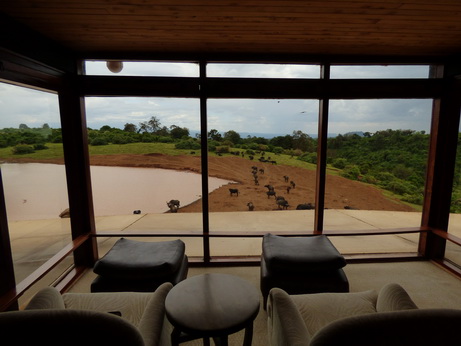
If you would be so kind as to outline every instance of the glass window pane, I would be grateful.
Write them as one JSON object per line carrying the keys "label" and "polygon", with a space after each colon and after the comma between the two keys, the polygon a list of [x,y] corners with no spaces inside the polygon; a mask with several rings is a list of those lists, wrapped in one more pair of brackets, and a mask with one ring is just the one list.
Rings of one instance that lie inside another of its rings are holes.
{"label": "glass window pane", "polygon": [[[208,123],[209,173],[210,177],[223,177],[231,182],[209,194],[210,234],[240,232],[251,232],[312,231],[314,210],[295,210],[299,204],[314,204],[318,118],[318,100],[308,100],[210,99],[208,103]],[[210,245],[212,256],[235,255],[260,255],[261,247],[260,238],[243,238],[239,239],[211,238]],[[224,246],[226,242],[242,246]],[[276,198],[281,198],[278,204]]]}
{"label": "glass window pane", "polygon": [[374,78],[378,79],[395,78],[429,78],[429,65],[353,65],[333,65],[331,68],[331,79],[370,79]]}
{"label": "glass window pane", "polygon": [[210,77],[256,78],[314,78],[318,79],[320,76],[320,69],[319,65],[306,65],[284,64],[237,64],[215,63],[211,63],[207,65],[207,76]]}
{"label": "glass window pane", "polygon": [[159,77],[163,76],[170,77],[199,77],[199,68],[197,63],[173,62],[162,62],[128,61],[122,61],[121,71],[115,73],[110,71],[106,61],[85,61],[85,74],[90,75],[126,76],[155,76]]}
{"label": "glass window pane", "polygon": [[[199,104],[198,99],[115,97],[86,97],[86,107],[93,197],[97,231],[151,232],[156,231],[176,233],[181,232],[202,232],[201,199],[201,161],[200,142],[197,137],[200,127]],[[211,184],[212,188],[228,182],[217,178]],[[194,213],[186,213],[184,209],[189,205],[195,205]],[[198,251],[193,250],[201,255],[203,251],[200,244]],[[179,204],[170,203],[171,208],[166,204],[177,200]]]}
{"label": "glass window pane", "polygon": [[[428,150],[432,100],[335,100],[330,102],[329,133],[327,148],[327,169],[325,203],[325,230],[359,230],[408,227],[420,227]],[[417,240],[414,245],[416,250]]]}
{"label": "glass window pane", "polygon": [[70,222],[67,214],[68,202],[62,143],[60,120],[57,95],[7,84],[0,83],[0,157],[2,174],[16,279],[19,283],[71,241]]}

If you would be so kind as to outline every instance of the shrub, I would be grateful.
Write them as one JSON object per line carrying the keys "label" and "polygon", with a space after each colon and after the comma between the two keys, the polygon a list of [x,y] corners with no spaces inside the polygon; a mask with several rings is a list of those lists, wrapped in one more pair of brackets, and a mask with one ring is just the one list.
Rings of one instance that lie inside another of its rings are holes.
{"label": "shrub", "polygon": [[94,146],[98,146],[107,145],[108,143],[106,139],[101,137],[97,137],[93,139],[92,139],[90,143],[90,145]]}
{"label": "shrub", "polygon": [[12,149],[13,154],[17,155],[33,153],[35,152],[34,148],[32,146],[24,144],[19,144],[15,146]]}
{"label": "shrub", "polygon": [[197,150],[201,148],[200,143],[195,140],[191,139],[189,140],[182,140],[179,142],[175,144],[175,148],[178,149],[190,149]]}
{"label": "shrub", "polygon": [[48,149],[48,147],[44,144],[35,144],[34,146],[34,150],[41,150]]}
{"label": "shrub", "polygon": [[315,153],[306,153],[298,157],[299,160],[310,163],[315,164],[317,163],[317,154]]}
{"label": "shrub", "polygon": [[359,167],[356,165],[347,165],[343,170],[340,175],[346,178],[354,180],[358,180],[361,173]]}
{"label": "shrub", "polygon": [[343,158],[336,158],[338,159],[334,159],[332,163],[332,166],[339,169],[343,169],[347,166],[348,162],[347,159]]}
{"label": "shrub", "polygon": [[216,153],[229,153],[229,146],[217,146],[216,149]]}

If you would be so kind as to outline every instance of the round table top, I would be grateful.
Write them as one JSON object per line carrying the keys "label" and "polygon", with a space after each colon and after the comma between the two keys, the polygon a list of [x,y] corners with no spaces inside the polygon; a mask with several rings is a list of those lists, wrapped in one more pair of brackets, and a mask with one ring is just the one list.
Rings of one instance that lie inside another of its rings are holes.
{"label": "round table top", "polygon": [[247,281],[232,275],[212,273],[190,277],[174,286],[168,294],[165,302],[166,314],[171,323],[186,333],[203,333],[211,336],[221,334],[230,334],[244,328],[247,324],[255,319],[259,311],[260,300],[259,293],[254,286]]}

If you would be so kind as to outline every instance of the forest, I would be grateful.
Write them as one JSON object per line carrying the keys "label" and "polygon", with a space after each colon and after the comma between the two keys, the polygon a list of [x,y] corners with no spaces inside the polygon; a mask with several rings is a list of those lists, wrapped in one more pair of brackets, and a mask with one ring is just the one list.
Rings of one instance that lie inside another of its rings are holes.
{"label": "forest", "polygon": [[[400,200],[416,205],[422,205],[429,145],[429,135],[422,131],[388,129],[383,131],[345,133],[327,139],[327,166],[334,172],[346,178],[378,186],[399,196]],[[247,154],[247,157],[263,153],[284,154],[312,164],[317,163],[317,140],[299,130],[287,135],[270,138],[250,136],[242,138],[238,132],[231,130],[222,133],[212,128],[208,133],[208,151],[221,155],[230,154]],[[88,143],[93,146],[134,143],[173,143],[176,149],[200,150],[200,135],[190,136],[189,129],[174,125],[162,126],[159,119],[154,116],[148,120],[137,125],[128,123],[121,129],[106,125],[98,129],[88,129]],[[21,123],[18,128],[7,128],[0,130],[0,148],[12,147],[13,153],[19,155],[46,149],[46,143],[62,143],[61,129],[52,129],[46,124],[39,128],[31,128]],[[460,153],[458,149],[453,190],[451,212],[461,213],[461,163]]]}

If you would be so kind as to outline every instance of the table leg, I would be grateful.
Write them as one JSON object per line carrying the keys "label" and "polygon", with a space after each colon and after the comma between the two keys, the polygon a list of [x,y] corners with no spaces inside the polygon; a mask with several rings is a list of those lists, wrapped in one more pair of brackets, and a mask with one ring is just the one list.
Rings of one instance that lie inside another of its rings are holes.
{"label": "table leg", "polygon": [[222,336],[213,338],[214,341],[216,346],[228,346],[228,336],[226,335],[227,336]]}
{"label": "table leg", "polygon": [[243,346],[251,346],[252,342],[253,332],[253,320],[252,322],[248,324],[248,325],[245,329],[244,341]]}
{"label": "table leg", "polygon": [[177,328],[175,327],[172,332],[171,335],[171,345],[174,346],[178,346],[180,343],[180,339],[181,331]]}

